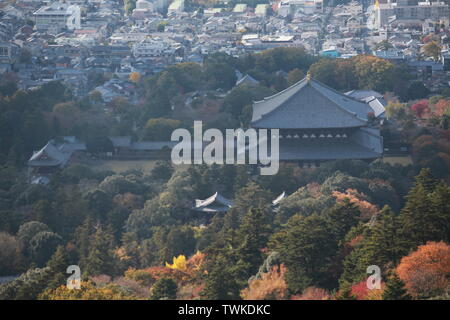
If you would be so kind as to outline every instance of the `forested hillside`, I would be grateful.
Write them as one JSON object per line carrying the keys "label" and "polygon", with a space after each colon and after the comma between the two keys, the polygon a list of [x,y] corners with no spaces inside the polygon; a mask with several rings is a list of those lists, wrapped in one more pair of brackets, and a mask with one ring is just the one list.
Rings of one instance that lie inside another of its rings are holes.
{"label": "forested hillside", "polygon": [[[136,102],[117,97],[107,105],[108,113],[101,108],[96,91],[78,100],[58,81],[30,91],[17,90],[13,75],[3,75],[0,84],[0,276],[19,276],[14,280],[0,286],[0,299],[387,299],[448,299],[450,267],[450,176],[449,91],[418,96],[404,68],[371,56],[358,56],[341,62],[309,56],[302,49],[282,48],[237,58],[218,53],[208,57],[203,65],[192,63],[178,64],[150,77],[135,76],[130,82],[137,92]],[[411,146],[411,164],[391,164],[380,159],[370,163],[355,160],[326,162],[318,168],[301,168],[297,164],[282,163],[278,175],[260,176],[258,168],[248,165],[206,165],[174,166],[168,161],[158,161],[149,173],[136,169],[119,173],[101,170],[76,161],[52,176],[49,185],[30,184],[26,166],[27,159],[50,140],[72,135],[86,142],[92,154],[101,151],[101,141],[108,136],[129,135],[139,141],[168,141],[173,129],[180,127],[191,129],[194,118],[204,120],[205,126],[223,129],[249,126],[252,102],[282,90],[302,79],[308,71],[316,79],[338,90],[371,89],[399,97],[388,102],[387,111],[390,122],[382,128],[385,145],[400,143]],[[192,209],[195,199],[206,199],[217,191],[235,204],[227,213],[201,218]],[[66,289],[66,267],[78,264],[82,274],[82,290]],[[378,265],[382,273],[381,289],[369,290],[366,285],[367,266]],[[236,86],[236,70],[257,80],[258,86]],[[276,207],[271,202],[283,192],[287,195]]]}

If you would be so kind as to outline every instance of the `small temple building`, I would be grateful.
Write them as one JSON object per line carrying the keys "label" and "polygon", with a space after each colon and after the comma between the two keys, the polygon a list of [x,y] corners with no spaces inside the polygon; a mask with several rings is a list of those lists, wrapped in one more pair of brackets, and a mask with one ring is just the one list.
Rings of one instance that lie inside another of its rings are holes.
{"label": "small temple building", "polygon": [[284,190],[279,196],[272,201],[272,207],[273,209],[277,209],[279,206],[281,201],[285,199],[286,197],[286,193]]}
{"label": "small temple building", "polygon": [[66,152],[58,148],[56,144],[52,141],[49,141],[43,148],[36,152],[32,155],[28,162],[28,166],[32,169],[35,174],[46,174],[54,172],[58,169],[63,168],[68,162],[72,153]]}
{"label": "small temple building", "polygon": [[383,140],[376,124],[377,119],[372,108],[369,104],[341,93],[311,78],[309,73],[305,78],[288,88],[253,104],[253,112],[250,127],[257,129],[279,129],[279,143],[280,161],[293,161],[298,162],[305,167],[314,167],[327,160],[352,159],[373,160],[382,156],[383,148]]}
{"label": "small temple building", "polygon": [[227,212],[234,204],[232,201],[224,197],[217,192],[208,198],[204,200],[196,199],[195,201],[195,205],[193,209],[195,211],[206,213],[208,214],[223,213]]}

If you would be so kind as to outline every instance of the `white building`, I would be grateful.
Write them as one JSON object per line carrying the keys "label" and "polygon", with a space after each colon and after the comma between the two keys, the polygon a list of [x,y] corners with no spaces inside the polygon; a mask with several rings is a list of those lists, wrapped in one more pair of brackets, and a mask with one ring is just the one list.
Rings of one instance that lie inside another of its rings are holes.
{"label": "white building", "polygon": [[258,4],[255,8],[255,15],[261,17],[266,17],[269,5],[267,4]]}
{"label": "white building", "polygon": [[148,38],[136,43],[132,45],[132,52],[135,57],[159,57],[167,55],[173,54],[175,51],[169,43],[160,38]]}
{"label": "white building", "polygon": [[246,12],[247,8],[247,4],[238,4],[240,3],[236,4],[234,8],[233,9],[233,13],[238,14],[242,14]]}
{"label": "white building", "polygon": [[289,14],[293,14],[299,11],[300,12],[310,15],[310,14],[319,13],[323,12],[323,0],[289,0],[285,1],[280,1],[278,5],[278,14],[284,17]]}
{"label": "white building", "polygon": [[55,2],[48,6],[44,6],[37,10],[33,15],[35,19],[35,23],[37,30],[42,31],[46,31],[49,33],[58,33],[62,30],[66,29],[70,30],[79,29],[81,28],[81,18],[80,7],[76,5],[69,5],[65,3]]}
{"label": "white building", "polygon": [[375,27],[378,28],[393,24],[408,26],[421,26],[423,21],[430,19],[438,22],[442,19],[447,19],[450,15],[450,6],[442,2],[428,2],[430,1],[420,2],[416,5],[409,5],[407,0],[398,0],[396,4],[388,0],[388,3],[381,3],[376,2],[374,7],[375,13]]}
{"label": "white building", "polygon": [[185,1],[183,0],[175,0],[169,5],[168,10],[168,14],[179,14],[183,12],[184,11]]}

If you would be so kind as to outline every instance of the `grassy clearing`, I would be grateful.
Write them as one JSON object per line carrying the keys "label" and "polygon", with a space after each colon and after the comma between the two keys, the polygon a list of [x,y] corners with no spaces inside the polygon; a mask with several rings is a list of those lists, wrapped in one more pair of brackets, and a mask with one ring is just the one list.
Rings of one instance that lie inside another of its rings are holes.
{"label": "grassy clearing", "polygon": [[411,156],[407,155],[409,156],[387,156],[383,157],[382,161],[385,163],[388,163],[392,165],[399,164],[403,166],[405,166],[413,164],[413,162]]}
{"label": "grassy clearing", "polygon": [[149,174],[155,165],[158,160],[100,160],[95,162],[97,164],[92,165],[92,169],[100,171],[110,170],[117,173],[121,173],[128,170],[137,169]]}

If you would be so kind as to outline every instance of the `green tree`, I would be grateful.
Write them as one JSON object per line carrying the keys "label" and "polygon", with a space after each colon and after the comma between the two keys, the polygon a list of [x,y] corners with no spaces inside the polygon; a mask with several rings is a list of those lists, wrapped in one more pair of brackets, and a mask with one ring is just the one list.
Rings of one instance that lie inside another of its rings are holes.
{"label": "green tree", "polygon": [[290,86],[296,83],[304,78],[305,76],[304,72],[302,70],[295,68],[288,73],[287,80],[289,86]]}
{"label": "green tree", "polygon": [[87,263],[87,258],[88,258],[91,239],[92,234],[95,232],[94,225],[92,218],[88,216],[80,226],[76,229],[75,236],[75,243],[77,247],[77,250],[79,258],[79,263],[83,271]]}
{"label": "green tree", "polygon": [[270,232],[270,225],[268,219],[267,212],[262,209],[251,209],[244,217],[241,225],[237,232],[237,241],[238,245],[237,250],[237,257],[244,263],[248,263],[247,275],[249,276],[255,273],[264,260],[261,250],[266,246]]}
{"label": "green tree", "polygon": [[114,150],[113,144],[109,138],[105,136],[99,136],[93,135],[95,136],[89,136],[86,142],[86,147],[88,151],[88,152],[96,154],[96,153],[100,153],[113,152]]}
{"label": "green tree", "polygon": [[408,248],[401,231],[402,225],[398,217],[389,207],[385,206],[381,211],[374,226],[372,227],[370,236],[367,242],[366,247],[371,260],[381,266],[390,262],[397,264],[404,255],[408,253]]}
{"label": "green tree", "polygon": [[50,268],[52,275],[47,288],[54,289],[66,283],[67,276],[66,271],[69,265],[69,261],[68,256],[64,247],[59,245],[57,249],[51,258],[47,263],[47,267]]}
{"label": "green tree", "polygon": [[29,270],[21,275],[16,279],[1,286],[0,287],[0,300],[33,300],[37,299],[38,295],[47,287],[51,274],[50,268],[44,267],[46,268],[33,268]]}
{"label": "green tree", "polygon": [[144,130],[144,136],[146,140],[155,141],[170,141],[172,132],[177,128],[181,127],[181,121],[172,119],[160,118],[156,118],[152,119],[149,119],[146,124]]}
{"label": "green tree", "polygon": [[151,175],[154,179],[166,181],[169,180],[172,175],[174,170],[170,162],[168,161],[157,161],[151,171]]}
{"label": "green tree", "polygon": [[36,235],[41,232],[48,231],[50,231],[50,228],[45,224],[41,222],[35,221],[31,221],[23,224],[20,227],[17,234],[18,239],[22,242],[26,250],[29,247],[29,243],[32,238]]}
{"label": "green tree", "polygon": [[398,102],[394,102],[390,101],[386,107],[386,113],[389,119],[394,118],[401,120],[405,119],[405,118],[407,111],[406,105],[402,103]]}
{"label": "green tree", "polygon": [[332,288],[336,285],[336,281],[330,274],[330,268],[333,264],[337,250],[337,244],[333,230],[329,226],[326,219],[316,214],[307,217],[295,216],[291,218],[287,229],[282,237],[283,241],[279,249],[282,259],[288,270],[286,277],[286,281],[290,290],[294,293],[301,292],[309,286],[315,286],[325,288]]}
{"label": "green tree", "polygon": [[57,234],[52,232],[46,231],[42,231],[35,235],[30,241],[30,246],[29,246],[32,259],[39,266],[43,266],[51,257],[56,250],[59,245],[62,244],[62,238]]}
{"label": "green tree", "polygon": [[152,287],[151,298],[153,300],[160,300],[175,299],[176,297],[177,289],[177,285],[175,281],[173,279],[169,278],[160,278],[162,279],[157,280]]}
{"label": "green tree", "polygon": [[448,227],[450,219],[450,213],[448,201],[449,193],[449,187],[439,182],[432,177],[430,169],[422,169],[416,179],[414,185],[406,197],[407,201],[401,212],[400,217],[403,228],[403,232],[413,248],[418,245],[424,244],[428,241],[441,241],[439,240],[449,241],[449,234]]}
{"label": "green tree", "polygon": [[210,62],[206,59],[204,67],[204,74],[205,80],[209,88],[216,89],[220,88],[224,90],[228,90],[232,88],[235,84],[237,79],[236,76],[235,71],[233,67],[225,63],[221,62]]}
{"label": "green tree", "polygon": [[430,92],[428,88],[426,87],[422,81],[415,81],[410,84],[410,85],[407,90],[407,96],[408,100],[414,100],[426,98],[429,94]]}
{"label": "green tree", "polygon": [[350,283],[345,283],[341,288],[341,289],[336,296],[336,299],[339,300],[357,300],[357,299],[356,295],[352,293],[352,288]]}
{"label": "green tree", "polygon": [[209,300],[230,300],[239,299],[240,297],[239,293],[242,288],[239,284],[239,282],[236,277],[236,265],[233,265],[231,260],[224,253],[220,253],[214,256],[208,263],[208,268],[207,266],[208,274],[205,283],[205,287],[201,294],[204,297]]}
{"label": "green tree", "polygon": [[442,47],[440,46],[438,42],[434,41],[431,41],[424,45],[422,49],[425,55],[434,59],[434,61],[438,61],[440,60]]}
{"label": "green tree", "polygon": [[385,300],[411,300],[412,298],[408,293],[402,280],[395,274],[391,277],[390,277],[386,283],[386,286],[382,294],[382,299]]}
{"label": "green tree", "polygon": [[359,220],[360,212],[356,205],[350,202],[349,199],[345,199],[342,203],[338,203],[334,206],[326,213],[326,217],[333,232],[334,232],[336,241],[342,241],[349,230],[357,224]]}
{"label": "green tree", "polygon": [[15,237],[5,232],[0,232],[0,276],[7,276],[12,274],[16,274],[22,271],[24,266],[25,261],[24,257],[22,253],[22,245],[20,241]]}
{"label": "green tree", "polygon": [[115,275],[115,258],[113,254],[113,236],[106,231],[99,227],[98,227],[91,245],[84,269],[84,274],[91,276],[96,275],[104,274],[111,275]]}
{"label": "green tree", "polygon": [[[147,118],[154,118],[166,116],[171,112],[171,108],[172,106],[166,89],[161,88],[157,88],[150,93],[146,103],[144,107],[146,109],[147,115],[146,113]],[[176,85],[171,85],[167,86],[176,88]]]}
{"label": "green tree", "polygon": [[255,182],[248,182],[243,188],[239,189],[236,193],[236,197],[234,203],[235,205],[229,210],[237,213],[241,217],[247,213],[253,208],[268,209],[271,203],[272,197],[271,193],[263,188]]}
{"label": "green tree", "polygon": [[112,200],[111,195],[102,190],[98,189],[95,189],[88,192],[84,197],[87,201],[88,207],[96,218],[99,219],[104,218],[106,213],[111,209],[112,204]]}

